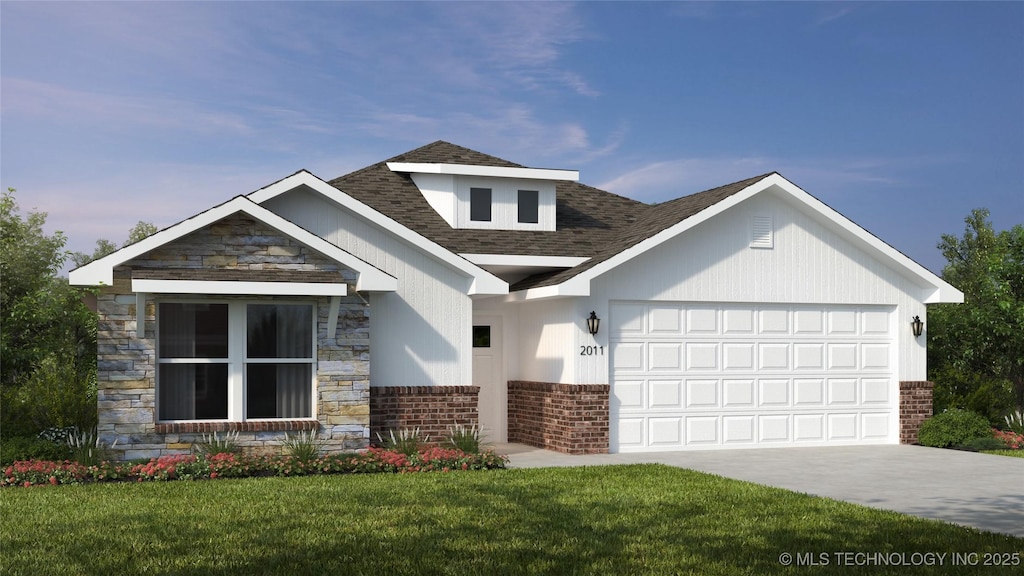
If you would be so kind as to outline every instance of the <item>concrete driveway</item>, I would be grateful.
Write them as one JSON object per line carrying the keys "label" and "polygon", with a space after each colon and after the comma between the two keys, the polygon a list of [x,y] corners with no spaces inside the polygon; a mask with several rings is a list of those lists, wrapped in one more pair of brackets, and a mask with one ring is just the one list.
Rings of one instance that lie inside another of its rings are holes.
{"label": "concrete driveway", "polygon": [[637,454],[611,454],[572,456],[515,444],[496,445],[498,451],[509,455],[511,467],[517,468],[645,463],[660,463],[898,512],[1024,537],[1024,459],[906,445],[692,451]]}

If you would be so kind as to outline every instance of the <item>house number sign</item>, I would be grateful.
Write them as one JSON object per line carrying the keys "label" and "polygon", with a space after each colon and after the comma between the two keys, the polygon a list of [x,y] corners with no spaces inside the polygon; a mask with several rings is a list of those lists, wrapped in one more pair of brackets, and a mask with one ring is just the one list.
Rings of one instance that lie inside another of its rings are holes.
{"label": "house number sign", "polygon": [[604,355],[604,346],[580,346],[580,356],[593,356]]}

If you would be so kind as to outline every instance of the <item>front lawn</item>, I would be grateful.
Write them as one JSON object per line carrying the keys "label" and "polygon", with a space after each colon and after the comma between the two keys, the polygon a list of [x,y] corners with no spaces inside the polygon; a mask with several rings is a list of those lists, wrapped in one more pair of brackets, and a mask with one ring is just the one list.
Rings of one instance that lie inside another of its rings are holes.
{"label": "front lawn", "polygon": [[1024,458],[1024,449],[1001,449],[999,450],[987,450],[983,451],[984,453],[1005,456]]}
{"label": "front lawn", "polygon": [[[7,574],[474,574],[585,574],[690,573],[695,574],[860,573],[865,570],[837,563],[865,558],[841,553],[877,554],[906,563],[930,558],[934,565],[871,567],[869,574],[931,573],[937,571],[938,554],[1000,552],[1003,558],[1018,558],[1024,550],[1024,540],[660,465],[621,466],[409,474],[346,475],[147,483],[109,483],[0,490],[2,573]],[[976,573],[1006,573],[1006,567],[978,567]],[[791,553],[795,563],[785,567],[778,558]],[[943,567],[952,567],[952,556],[945,556]],[[805,566],[813,558],[818,568]]]}

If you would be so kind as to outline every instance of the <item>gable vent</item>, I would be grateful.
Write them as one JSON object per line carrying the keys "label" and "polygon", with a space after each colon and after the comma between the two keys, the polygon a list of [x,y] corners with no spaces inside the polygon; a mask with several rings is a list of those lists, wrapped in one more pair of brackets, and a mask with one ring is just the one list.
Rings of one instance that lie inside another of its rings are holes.
{"label": "gable vent", "polygon": [[751,248],[773,248],[773,240],[774,234],[773,218],[770,216],[754,216],[752,223],[752,233]]}

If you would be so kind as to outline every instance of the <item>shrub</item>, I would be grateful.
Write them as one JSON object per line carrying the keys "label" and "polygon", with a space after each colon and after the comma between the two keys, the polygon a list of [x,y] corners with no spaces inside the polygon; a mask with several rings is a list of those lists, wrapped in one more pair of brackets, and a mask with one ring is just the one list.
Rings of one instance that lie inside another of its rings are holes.
{"label": "shrub", "polygon": [[69,447],[63,443],[59,444],[46,439],[35,437],[12,437],[0,441],[0,465],[5,466],[17,461],[37,460],[56,461],[63,461],[70,457]]}
{"label": "shrub", "polygon": [[944,448],[963,445],[974,439],[991,437],[991,428],[988,419],[981,415],[970,411],[954,408],[934,416],[923,423],[918,434],[920,445]]}
{"label": "shrub", "polygon": [[1007,444],[1003,441],[994,437],[984,437],[973,439],[956,448],[976,452],[988,450],[996,450],[1007,449]]}
{"label": "shrub", "polygon": [[460,424],[448,428],[448,435],[442,445],[442,447],[456,449],[469,454],[476,454],[480,452],[483,436],[481,430],[475,425],[471,427],[466,427]]}
{"label": "shrub", "polygon": [[286,433],[283,443],[285,454],[296,460],[301,464],[307,464],[318,458],[323,448],[324,443],[319,437],[318,430],[311,430],[305,434],[301,432],[294,438]]}
{"label": "shrub", "polygon": [[1024,412],[1018,410],[1005,416],[1006,429],[1020,435],[1024,435]]}
{"label": "shrub", "polygon": [[1017,433],[1009,430],[1005,431],[1002,431],[994,429],[993,432],[994,437],[1004,443],[1006,448],[1014,450],[1024,449],[1024,434]]}
{"label": "shrub", "polygon": [[234,454],[240,452],[240,448],[237,443],[238,431],[226,433],[224,437],[219,437],[217,432],[202,435],[202,440],[193,444],[193,450],[208,457],[219,454]]}
{"label": "shrub", "polygon": [[[98,464],[108,458],[108,450],[102,445],[99,437],[96,431],[81,432],[74,428],[67,437],[66,442],[71,451],[72,459],[80,464],[89,466]],[[109,448],[113,448],[117,443],[116,439]]]}
{"label": "shrub", "polygon": [[411,431],[404,429],[400,429],[396,437],[395,430],[390,430],[387,438],[381,436],[379,432],[377,434],[379,440],[385,450],[397,452],[406,456],[411,457],[419,452],[421,444],[429,442],[429,437],[425,437],[421,440],[419,436],[419,427]]}

